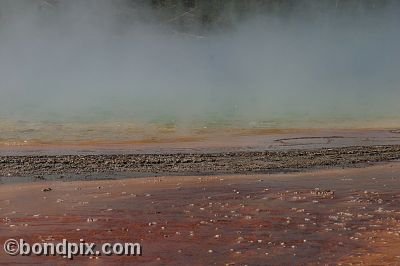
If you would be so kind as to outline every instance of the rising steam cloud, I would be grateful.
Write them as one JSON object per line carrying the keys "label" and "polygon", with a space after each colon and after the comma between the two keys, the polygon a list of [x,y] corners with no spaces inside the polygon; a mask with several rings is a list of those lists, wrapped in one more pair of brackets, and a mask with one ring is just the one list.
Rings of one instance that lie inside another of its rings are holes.
{"label": "rising steam cloud", "polygon": [[122,4],[109,1],[60,1],[56,7],[42,6],[33,1],[3,1],[0,5],[0,120],[57,121],[97,121],[109,120],[134,122],[169,121],[183,125],[193,122],[214,120],[237,122],[247,125],[253,123],[284,120],[303,122],[312,120],[321,121],[356,119],[362,120],[398,118],[400,93],[400,42],[398,10],[390,7],[359,16],[327,14],[308,20],[301,16],[292,15],[290,19],[264,14],[251,15],[227,28],[214,27],[205,31],[190,30],[182,31],[158,18],[150,8],[143,6],[134,12],[128,21],[121,19],[119,12]]}

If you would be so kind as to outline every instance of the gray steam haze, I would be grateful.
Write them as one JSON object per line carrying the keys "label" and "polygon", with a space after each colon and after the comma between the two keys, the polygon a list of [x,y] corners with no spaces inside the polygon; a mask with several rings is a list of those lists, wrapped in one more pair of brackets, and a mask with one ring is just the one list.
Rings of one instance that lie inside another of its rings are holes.
{"label": "gray steam haze", "polygon": [[127,20],[120,19],[121,4],[110,1],[61,1],[56,8],[39,5],[34,1],[0,0],[0,122],[25,121],[66,123],[75,122],[86,123],[108,121],[140,123],[173,123],[182,127],[206,123],[237,124],[244,127],[261,125],[283,127],[295,122],[296,126],[315,121],[332,122],[400,120],[400,54],[399,9],[392,6],[360,16],[325,14],[309,19],[294,15],[288,18],[260,14],[248,17],[227,28],[213,28],[206,31],[192,30],[181,31],[172,25],[159,19],[150,8],[143,6]]}

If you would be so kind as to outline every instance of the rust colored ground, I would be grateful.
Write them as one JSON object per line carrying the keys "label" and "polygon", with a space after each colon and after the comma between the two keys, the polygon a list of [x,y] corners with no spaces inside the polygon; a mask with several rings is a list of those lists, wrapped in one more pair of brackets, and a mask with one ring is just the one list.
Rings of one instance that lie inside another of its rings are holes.
{"label": "rust colored ground", "polygon": [[155,137],[148,138],[144,137],[139,140],[135,139],[136,134],[125,136],[124,140],[119,141],[106,139],[101,140],[79,141],[75,140],[69,141],[46,141],[48,142],[30,140],[26,142],[0,142],[0,155],[22,155],[41,154],[45,155],[62,154],[100,154],[133,153],[171,153],[180,152],[191,153],[202,152],[206,153],[230,151],[252,151],[275,150],[328,148],[352,146],[393,145],[400,144],[400,135],[397,129],[378,129],[374,128],[364,129],[235,129],[223,128],[225,129],[197,131],[186,134],[165,134],[161,133]]}
{"label": "rust colored ground", "polygon": [[[57,242],[64,238],[72,242],[82,238],[87,242],[94,242],[99,245],[106,242],[140,242],[143,247],[143,257],[75,257],[74,263],[80,265],[120,265],[124,264],[171,265],[298,265],[336,264],[395,265],[400,263],[400,163],[391,163],[358,169],[327,170],[293,174],[275,175],[147,178],[103,181],[45,182],[1,185],[0,190],[0,243],[9,238],[22,238],[29,242]],[[71,263],[62,257],[11,257],[0,251],[0,263],[20,263],[50,265]],[[333,198],[315,193],[315,189],[335,191]],[[43,192],[42,188],[53,188],[48,192]]]}

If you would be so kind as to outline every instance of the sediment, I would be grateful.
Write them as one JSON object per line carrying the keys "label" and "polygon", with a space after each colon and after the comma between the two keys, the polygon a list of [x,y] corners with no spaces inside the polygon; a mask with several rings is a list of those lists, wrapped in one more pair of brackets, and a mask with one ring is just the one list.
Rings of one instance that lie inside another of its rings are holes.
{"label": "sediment", "polygon": [[300,171],[305,169],[337,167],[350,167],[370,163],[389,161],[400,159],[400,145],[388,145],[384,146],[361,146],[307,150],[266,151],[262,152],[236,152],[202,153],[154,154],[79,155],[35,156],[0,156],[0,176],[7,177],[17,176],[21,177],[34,175],[40,177],[48,175],[60,175],[71,174],[75,175],[95,173],[113,173],[134,173],[172,175],[191,175],[243,174],[262,173],[269,173],[279,171]]}

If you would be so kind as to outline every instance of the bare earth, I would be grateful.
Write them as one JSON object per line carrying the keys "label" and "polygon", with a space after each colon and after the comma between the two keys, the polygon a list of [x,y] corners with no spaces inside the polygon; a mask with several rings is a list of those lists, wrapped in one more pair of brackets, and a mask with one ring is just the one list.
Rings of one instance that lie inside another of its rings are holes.
{"label": "bare earth", "polygon": [[[353,137],[344,133],[329,137],[321,135],[276,136],[265,142],[278,143],[276,148],[261,145],[261,138],[244,146],[227,147],[227,150],[214,146],[183,152],[182,146],[168,153],[147,147],[136,153],[126,150],[93,151],[75,150],[51,152],[46,146],[31,150],[3,149],[0,153],[0,244],[10,238],[23,239],[29,243],[42,242],[59,242],[63,239],[79,243],[80,239],[100,245],[107,242],[140,242],[143,248],[143,255],[139,257],[113,256],[76,256],[73,262],[78,265],[130,265],[134,264],[159,265],[400,265],[400,149],[397,131],[375,133],[365,133],[370,137]],[[9,264],[13,263],[41,265],[68,264],[70,260],[57,256],[9,256],[0,250],[0,263]],[[211,153],[203,152],[212,149]]]}
{"label": "bare earth", "polygon": [[[395,265],[400,263],[400,222],[400,163],[389,163],[364,168],[314,171],[306,173],[238,176],[166,177],[113,180],[64,182],[56,181],[4,185],[0,187],[1,241],[11,238],[23,238],[29,242],[57,242],[64,238],[78,242],[80,238],[100,244],[106,242],[140,242],[143,246],[143,257],[76,257],[73,262],[83,264],[114,264],[143,262],[149,265],[206,265],[210,264],[259,265],[347,264],[351,262],[356,264]],[[69,261],[60,257],[12,257],[0,252],[0,261],[4,263],[63,264]],[[51,191],[45,193],[41,190],[51,187]],[[335,191],[332,196],[325,190]]]}

